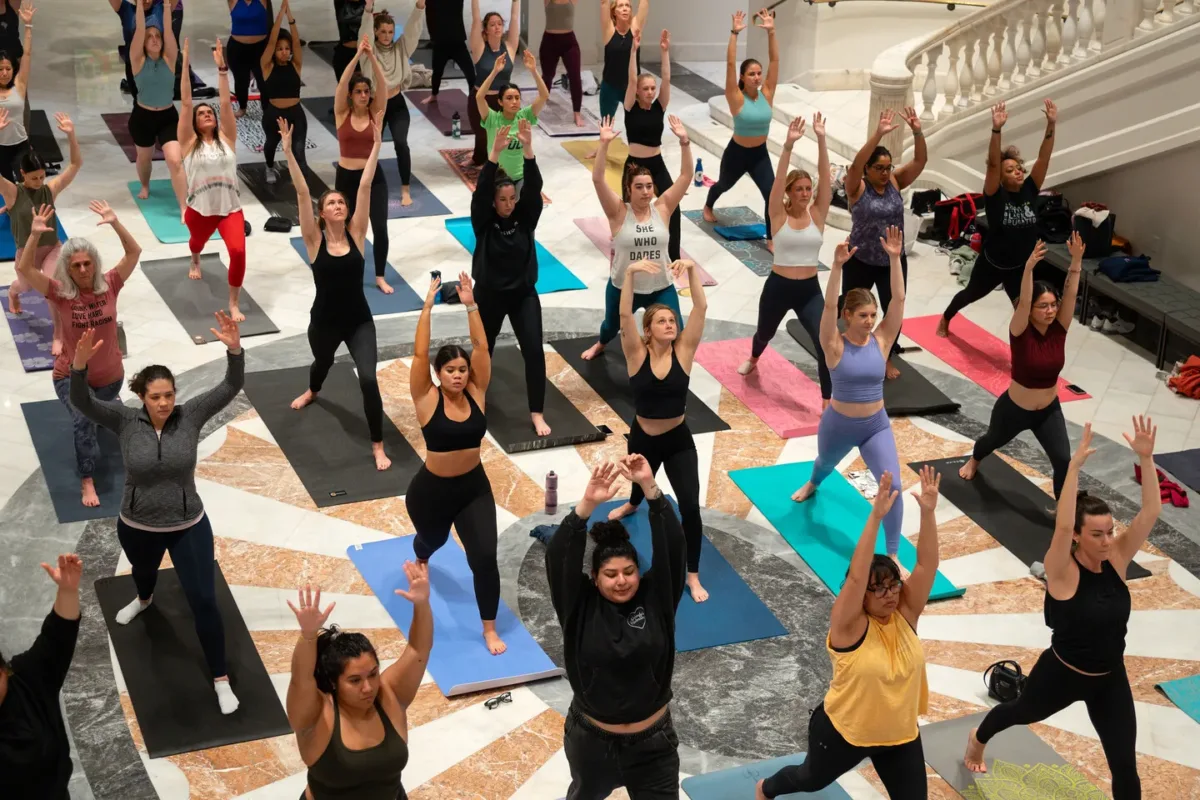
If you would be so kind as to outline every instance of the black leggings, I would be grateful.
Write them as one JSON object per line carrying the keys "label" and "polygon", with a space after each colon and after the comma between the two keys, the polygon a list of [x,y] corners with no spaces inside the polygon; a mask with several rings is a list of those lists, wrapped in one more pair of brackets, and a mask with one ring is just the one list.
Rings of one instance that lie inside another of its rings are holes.
{"label": "black leggings", "polygon": [[1017,405],[1007,391],[998,397],[993,407],[987,432],[975,443],[972,457],[978,462],[1009,442],[1023,431],[1030,430],[1043,448],[1052,464],[1054,495],[1056,499],[1060,496],[1071,457],[1071,449],[1060,401],[1056,397],[1051,404],[1041,410],[1026,410]]}
{"label": "black leggings", "polygon": [[828,400],[831,396],[831,379],[821,346],[819,328],[824,306],[824,299],[817,276],[804,279],[790,279],[773,272],[767,278],[762,290],[758,314],[758,326],[752,341],[752,357],[759,358],[775,335],[788,310],[793,311],[812,340],[814,345],[822,397]]}
{"label": "black leggings", "polygon": [[722,194],[730,190],[748,172],[759,189],[764,201],[764,216],[767,238],[772,238],[769,208],[769,198],[775,176],[766,144],[751,148],[744,147],[731,140],[727,146],[721,158],[718,182],[709,189],[705,205],[710,209],[715,209],[715,204]]}
{"label": "black leggings", "polygon": [[544,409],[546,378],[546,366],[543,342],[542,311],[538,295],[533,287],[512,292],[491,292],[476,287],[475,297],[486,335],[489,353],[494,352],[496,340],[505,318],[509,319],[521,350],[525,366],[525,378],[529,409],[531,413],[542,413]]}
{"label": "black leggings", "polygon": [[[370,194],[370,224],[373,237],[373,248],[376,277],[384,277],[390,243],[387,224],[388,216],[388,189],[383,170],[377,167],[374,174]],[[349,170],[339,164],[336,168],[335,177],[335,189],[343,195],[347,204],[347,224],[355,213],[359,186],[363,175],[363,170]]]}
{"label": "black leggings", "polygon": [[307,116],[302,105],[297,104],[287,108],[277,108],[268,101],[263,103],[263,117],[262,124],[265,138],[263,150],[264,159],[268,167],[274,167],[277,148],[282,140],[278,128],[278,119],[286,119],[292,127],[292,157],[301,170],[307,169],[307,156],[306,152],[307,136]]}
{"label": "black leggings", "polygon": [[[332,59],[332,66],[335,73],[335,82],[340,82],[343,73],[347,67],[351,62],[357,62],[357,51],[358,41],[350,42],[351,47],[347,47],[343,42],[334,47]],[[355,72],[361,71],[356,65]]]}
{"label": "black leggings", "polygon": [[[856,257],[851,257],[843,266],[841,294],[839,298],[839,315],[843,307],[846,295],[851,289],[860,288],[870,291],[874,288],[879,300],[881,317],[886,316],[892,297],[890,267],[873,265],[861,261]],[[902,251],[901,260],[903,284],[907,288],[907,277],[908,269],[907,256]],[[899,335],[898,334],[887,357],[899,354]]]}
{"label": "black leggings", "polygon": [[[647,158],[640,158],[629,155],[626,160],[622,175],[627,170],[630,164],[643,166],[650,170],[656,194],[659,198],[671,187],[674,182],[665,163],[660,155]],[[668,248],[669,258],[673,261],[680,259],[680,238],[681,210],[677,207],[671,217],[669,223],[669,244]]]}
{"label": "black leggings", "polygon": [[[664,465],[678,502],[687,549],[687,571],[698,574],[701,551],[702,531],[699,498],[698,456],[691,431],[685,421],[663,434],[652,436],[643,431],[635,416],[628,439],[628,453],[644,455],[653,474],[657,474],[659,467]],[[645,498],[641,488],[636,482],[632,488],[629,503],[635,507]]]}
{"label": "black leggings", "polygon": [[14,145],[0,145],[0,174],[10,182],[17,183],[21,181],[19,163],[25,152],[31,149],[31,142],[27,139]]}
{"label": "black leggings", "polygon": [[548,87],[552,87],[559,59],[563,61],[566,73],[574,112],[579,114],[582,103],[581,51],[574,31],[566,33],[544,33],[539,49],[539,58],[543,72],[543,80]]}
{"label": "black leggings", "polygon": [[260,102],[265,104],[264,79],[262,72],[261,59],[269,39],[263,39],[261,42],[250,44],[240,42],[230,37],[226,39],[225,50],[226,62],[232,74],[234,83],[234,92],[239,108],[244,111],[248,104],[250,79],[253,75],[260,95]]}
{"label": "black leggings", "polygon": [[372,443],[382,442],[382,424],[383,406],[376,375],[377,357],[376,329],[372,318],[349,330],[321,324],[314,321],[308,326],[308,338],[314,359],[310,369],[310,379],[309,388],[314,394],[319,392],[332,365],[337,348],[341,343],[345,343],[355,364],[363,397],[363,404]]}
{"label": "black leggings", "polygon": [[[432,74],[431,93],[434,97],[438,95],[446,64],[452,59],[466,79],[468,88],[476,86],[474,64],[470,56],[470,52],[465,41],[461,40],[442,42],[433,39],[432,46]],[[468,91],[468,96],[473,92]]]}
{"label": "black leggings", "polygon": [[462,543],[474,580],[474,592],[482,621],[495,621],[500,597],[500,579],[497,560],[497,532],[496,506],[490,482],[483,466],[479,464],[469,472],[453,477],[439,477],[423,466],[413,478],[405,496],[406,509],[417,531],[413,546],[415,557],[425,562],[447,542],[452,524]]}
{"label": "black leggings", "polygon": [[[399,91],[395,96],[388,99],[384,117],[384,122],[390,129],[396,153],[398,169],[402,186],[408,187],[411,182],[411,158],[408,140],[408,136],[411,118],[403,93]],[[384,207],[386,212],[387,205],[385,200]],[[371,204],[374,208],[374,199]]]}
{"label": "black leggings", "polygon": [[1137,724],[1134,701],[1124,664],[1103,676],[1085,676],[1067,667],[1050,648],[1041,654],[1028,676],[1026,685],[1018,698],[992,708],[978,727],[976,737],[984,745],[997,734],[1015,725],[1026,725],[1044,720],[1078,701],[1084,701],[1090,719],[1099,737],[1112,777],[1112,796],[1114,800],[1137,800],[1142,797],[1136,759],[1136,742]]}
{"label": "black leggings", "polygon": [[195,524],[183,530],[171,532],[145,531],[129,525],[118,517],[117,532],[120,544],[130,562],[132,574],[139,598],[146,601],[153,595],[163,555],[169,551],[174,569],[193,613],[195,628],[212,676],[218,678],[227,675],[224,628],[216,600],[213,531],[206,513]]}
{"label": "black leggings", "polygon": [[862,747],[851,745],[837,732],[821,704],[811,713],[808,731],[808,752],[803,765],[784,767],[764,782],[763,793],[770,799],[780,795],[801,792],[816,793],[856,767],[864,759],[870,759],[891,800],[923,800],[928,797],[926,772],[920,736],[907,743],[888,746]]}
{"label": "black leggings", "polygon": [[[472,88],[468,93],[468,119],[474,130],[474,139],[472,163],[477,166],[482,166],[488,159],[489,152],[487,144],[487,132],[483,126],[476,100],[477,88]],[[488,107],[493,110],[501,110],[499,94],[490,94],[485,97]]]}
{"label": "black leggings", "polygon": [[943,313],[944,319],[948,322],[965,307],[983,298],[1002,285],[1009,299],[1015,304],[1020,295],[1020,287],[1024,271],[1022,267],[1006,269],[995,266],[982,251],[977,257],[969,277],[967,285],[955,295]]}

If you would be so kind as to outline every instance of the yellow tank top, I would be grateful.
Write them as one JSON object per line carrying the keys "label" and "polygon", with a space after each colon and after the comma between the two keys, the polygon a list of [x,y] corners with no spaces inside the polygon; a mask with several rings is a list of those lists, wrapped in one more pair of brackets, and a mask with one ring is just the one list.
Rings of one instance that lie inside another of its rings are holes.
{"label": "yellow tank top", "polygon": [[863,642],[851,652],[839,652],[832,648],[827,634],[826,644],[833,665],[833,678],[824,700],[824,709],[835,728],[850,745],[862,747],[898,745],[911,741],[918,736],[918,716],[927,712],[928,689],[923,648],[917,634],[897,610],[886,624],[868,616],[868,627]]}

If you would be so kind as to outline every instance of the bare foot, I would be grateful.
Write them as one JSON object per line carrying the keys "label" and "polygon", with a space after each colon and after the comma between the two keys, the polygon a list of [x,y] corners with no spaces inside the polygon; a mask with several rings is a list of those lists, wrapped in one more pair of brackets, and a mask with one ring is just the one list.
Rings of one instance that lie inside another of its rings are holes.
{"label": "bare foot", "polygon": [[150,193],[149,186],[148,184],[143,184],[140,190],[137,195],[138,199],[142,199],[144,200],[148,198]]}
{"label": "bare foot", "polygon": [[239,306],[235,304],[230,304],[230,316],[233,321],[240,323],[245,321],[246,319],[245,315],[241,312]]}
{"label": "bare foot", "polygon": [[609,521],[614,521],[619,520],[628,515],[635,513],[636,507],[627,502],[626,503],[611,511],[608,516]]}
{"label": "bare foot", "polygon": [[976,738],[977,729],[972,729],[969,734],[968,743],[964,759],[964,763],[968,770],[978,773],[983,773],[987,771],[984,759],[984,753],[985,745]]}
{"label": "bare foot", "polygon": [[551,428],[546,422],[542,413],[531,413],[531,420],[534,426],[537,435],[540,437],[548,436],[551,432]]}
{"label": "bare foot", "polygon": [[413,203],[410,192],[410,186],[401,186],[401,206],[409,206]]}
{"label": "bare foot", "polygon": [[716,224],[718,221],[713,211],[710,207],[706,206],[702,210],[703,219],[709,223]]}
{"label": "bare foot", "polygon": [[22,313],[22,307],[19,294],[15,292],[10,288],[8,295],[9,303],[9,309],[11,313],[18,314]]}
{"label": "bare foot", "polygon": [[738,367],[737,371],[739,374],[744,376],[748,375],[756,369],[758,358],[751,357],[745,361]]}
{"label": "bare foot", "polygon": [[893,380],[899,377],[901,373],[892,363],[891,359],[887,359],[885,375],[888,380]]}
{"label": "bare foot", "polygon": [[436,94],[432,94],[424,99],[419,103],[422,105],[428,105],[433,103],[437,103],[438,98]]}
{"label": "bare foot", "polygon": [[382,442],[372,443],[372,451],[376,464],[377,470],[382,471],[389,469],[392,463],[385,453]]}
{"label": "bare foot", "polygon": [[939,319],[936,331],[936,335],[942,338],[948,338],[949,334],[949,322],[943,317]]}
{"label": "bare foot", "polygon": [[686,585],[693,599],[697,603],[705,602],[709,597],[709,593],[702,586],[699,579],[698,573],[688,572],[686,579]]}
{"label": "bare foot", "polygon": [[605,349],[605,345],[599,342],[598,342],[583,352],[581,356],[582,360],[589,361],[595,359],[603,353]]}
{"label": "bare foot", "polygon": [[239,109],[234,112],[235,118],[240,119],[244,117],[247,113],[245,109]]}
{"label": "bare foot", "polygon": [[63,340],[58,338],[52,339],[52,355],[56,357],[62,353],[64,345]]}
{"label": "bare foot", "polygon": [[575,111],[574,117],[575,125],[580,128],[585,127],[586,123],[581,113]]}
{"label": "bare foot", "polygon": [[385,294],[390,294],[394,293],[394,289],[389,285],[384,277],[380,276],[376,278],[376,285],[379,290]]}
{"label": "bare foot", "polygon": [[202,275],[199,258],[197,257],[193,257],[188,274],[188,278],[192,280],[202,280]]}
{"label": "bare foot", "polygon": [[293,401],[289,406],[293,409],[299,410],[312,403],[316,399],[317,394],[311,390],[307,390]]}
{"label": "bare foot", "polygon": [[792,495],[792,500],[796,502],[802,502],[810,498],[816,492],[816,488],[810,481],[805,484]]}
{"label": "bare foot", "polygon": [[86,507],[98,507],[100,503],[92,477],[86,477],[81,480],[81,497],[82,505]]}
{"label": "bare foot", "polygon": [[972,457],[961,467],[958,474],[964,480],[971,481],[975,476],[978,468],[979,462]]}
{"label": "bare foot", "polygon": [[492,655],[499,655],[503,653],[507,650],[507,646],[495,630],[495,625],[494,621],[489,622],[485,620],[483,634],[487,648]]}
{"label": "bare foot", "polygon": [[764,792],[763,787],[766,780],[760,780],[756,783],[755,790],[755,800],[768,800]]}

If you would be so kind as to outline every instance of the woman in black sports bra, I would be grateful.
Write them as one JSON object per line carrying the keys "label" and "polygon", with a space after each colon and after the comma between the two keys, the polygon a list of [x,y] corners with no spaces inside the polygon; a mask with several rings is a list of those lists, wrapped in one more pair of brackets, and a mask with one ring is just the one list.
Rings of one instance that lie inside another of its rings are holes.
{"label": "woman in black sports bra", "polygon": [[[294,156],[302,170],[306,168],[307,116],[300,103],[301,77],[303,49],[295,44],[301,40],[296,21],[292,16],[288,0],[284,0],[273,24],[261,61],[261,69],[264,79],[261,94],[265,101],[262,110],[262,126],[265,138],[263,153],[266,165],[265,182],[271,186],[277,182],[278,174],[275,167],[276,150],[281,141],[278,120],[285,119],[293,128],[299,147]],[[289,30],[282,30],[282,24],[286,15]]]}
{"label": "woman in black sports bra", "polygon": [[286,701],[287,718],[296,736],[298,750],[308,770],[306,788],[298,800],[407,800],[400,778],[409,756],[407,710],[419,689],[433,642],[433,618],[429,603],[428,565],[407,562],[403,565],[409,588],[394,591],[413,604],[413,615],[405,650],[397,661],[381,672],[377,653],[369,640],[361,633],[341,631],[335,626],[323,627],[335,605],[320,609],[320,587],[305,586],[299,590],[298,607],[287,601],[299,624],[300,634],[295,646]]}
{"label": "woman in black sports bra", "polygon": [[[673,309],[661,303],[652,304],[645,309],[642,321],[642,337],[638,335],[633,315],[634,277],[637,273],[656,274],[662,267],[653,261],[640,260],[627,267],[620,300],[620,334],[635,402],[635,417],[628,439],[628,453],[644,455],[654,475],[661,465],[665,467],[678,501],[687,548],[687,587],[695,602],[704,602],[709,595],[700,583],[699,568],[702,528],[700,513],[698,459],[693,437],[685,418],[690,373],[697,348],[702,338],[707,306],[702,279],[698,275],[695,263],[689,260],[674,261],[670,268],[675,278],[686,269],[693,303],[692,311],[682,331]],[[635,511],[643,498],[642,490],[634,484],[629,501],[610,513],[609,520],[616,520]]]}
{"label": "woman in black sports bra", "polygon": [[495,627],[500,595],[500,579],[498,570],[496,505],[489,480],[480,458],[481,443],[486,433],[485,400],[492,367],[485,331],[474,297],[470,275],[462,272],[457,293],[467,313],[471,343],[470,353],[458,345],[445,345],[438,350],[432,364],[440,385],[434,383],[430,376],[431,311],[441,285],[440,277],[432,280],[417,327],[410,376],[410,391],[426,444],[426,462],[412,480],[405,496],[406,509],[417,531],[413,550],[422,565],[447,542],[452,524],[461,541],[474,579],[474,589],[487,650],[495,656],[507,650]]}

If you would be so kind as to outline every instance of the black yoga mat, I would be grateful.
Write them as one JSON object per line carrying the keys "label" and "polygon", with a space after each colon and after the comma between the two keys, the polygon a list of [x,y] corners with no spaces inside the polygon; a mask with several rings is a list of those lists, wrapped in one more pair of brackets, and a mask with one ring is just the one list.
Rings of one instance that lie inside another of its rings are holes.
{"label": "black yoga mat", "polygon": [[[266,183],[266,163],[239,164],[237,170],[239,178],[248,186],[253,194],[272,216],[282,217],[291,221],[293,225],[299,225],[299,215],[296,192],[289,173],[285,165],[277,163],[277,181],[273,186]],[[328,188],[324,181],[309,168],[303,172],[314,204]]]}
{"label": "black yoga mat", "polygon": [[[884,381],[883,388],[885,408],[890,417],[955,412],[961,406],[949,398],[913,366],[908,364],[900,355],[894,355],[891,359],[892,363],[901,373],[898,378]],[[798,319],[792,318],[786,324],[787,331],[797,343],[815,358],[815,345]]]}
{"label": "black yoga mat", "polygon": [[[672,62],[670,70],[670,83],[673,88],[677,88],[693,97],[697,100],[705,103],[713,97],[721,96],[725,93],[722,88],[700,75],[684,67],[677,62]],[[661,64],[645,64],[650,72],[661,76]]]}
{"label": "black yoga mat", "polygon": [[81,501],[80,479],[76,471],[76,461],[71,417],[63,403],[57,399],[20,404],[59,523],[66,523],[114,517],[119,513],[124,483],[123,461],[117,436],[106,428],[98,427],[99,456],[92,479],[100,501],[99,507],[85,507]]}
{"label": "black yoga mat", "polygon": [[492,356],[492,371],[487,396],[487,413],[488,431],[507,453],[515,453],[599,441],[606,435],[594,426],[550,381],[546,381],[544,415],[553,432],[548,437],[539,437],[534,430],[530,419],[524,375],[524,359],[518,348],[510,345],[497,347]]}
{"label": "black yoga mat", "polygon": [[[632,424],[635,416],[634,402],[625,359],[618,342],[614,340],[599,357],[590,361],[583,360],[582,353],[596,342],[595,336],[557,340],[550,343],[567,362],[616,413],[628,424]],[[693,393],[689,391],[686,409],[686,421],[692,433],[697,434],[729,430],[730,426]]]}
{"label": "black yoga mat", "polygon": [[340,46],[339,41],[329,40],[322,41],[307,41],[305,45],[309,51],[315,54],[324,61],[331,67],[333,66],[333,56],[336,47]]}
{"label": "black yoga mat", "polygon": [[1200,492],[1200,448],[1155,455],[1157,466],[1169,473],[1182,483],[1194,491]]}
{"label": "black yoga mat", "polygon": [[[143,262],[142,270],[195,344],[200,345],[218,341],[211,331],[216,325],[215,312],[223,309],[228,310],[228,293],[227,270],[216,253],[201,254],[202,280],[196,281],[187,278],[191,259],[186,257]],[[274,333],[280,331],[243,286],[238,306],[247,319],[239,324],[240,336],[245,337]]]}
{"label": "black yoga mat", "polygon": [[275,689],[219,567],[214,560],[216,600],[224,628],[228,676],[240,705],[233,714],[222,715],[194,624],[194,617],[174,568],[159,571],[152,604],[127,625],[116,624],[115,614],[135,597],[136,589],[131,574],[96,580],[96,593],[149,756],[154,758],[290,734],[291,729]]}
{"label": "black yoga mat", "polygon": [[61,163],[64,159],[63,154],[56,139],[50,122],[45,110],[32,110],[30,114],[30,120],[27,132],[30,145],[45,162],[56,164]]}
{"label": "black yoga mat", "polygon": [[[334,97],[305,97],[301,99],[301,104],[314,119],[318,120],[335,139],[337,135],[335,117],[333,111]],[[381,141],[386,142],[392,142],[390,128],[385,124],[382,134]]]}
{"label": "black yoga mat", "polygon": [[[1026,565],[1044,561],[1054,530],[1054,499],[999,457],[991,456],[982,461],[973,480],[965,482],[957,473],[970,456],[908,463],[917,472],[927,464],[934,467],[941,475],[941,494]],[[1142,578],[1151,574],[1137,562],[1130,562],[1126,579]]]}
{"label": "black yoga mat", "polygon": [[383,445],[393,464],[384,472],[376,469],[358,380],[351,363],[335,363],[329,372],[316,401],[300,411],[290,408],[290,403],[308,387],[309,366],[246,373],[244,391],[318,507],[323,507],[404,495],[411,479],[422,466],[422,461],[388,416],[383,414]]}

